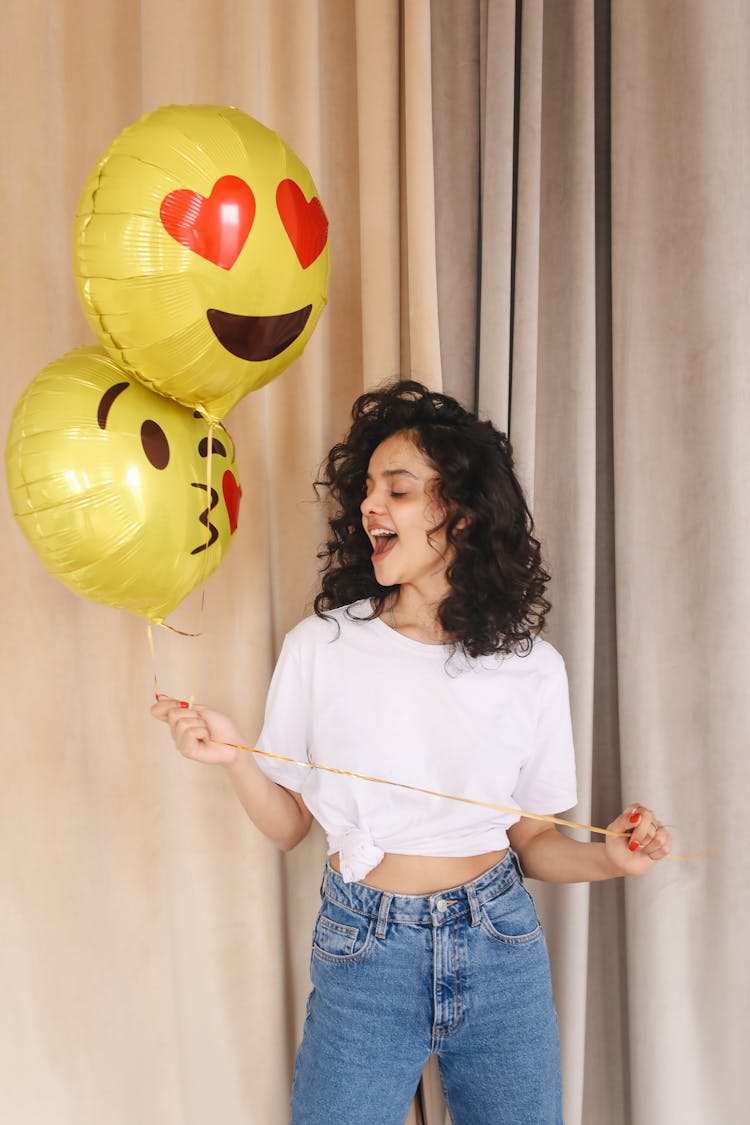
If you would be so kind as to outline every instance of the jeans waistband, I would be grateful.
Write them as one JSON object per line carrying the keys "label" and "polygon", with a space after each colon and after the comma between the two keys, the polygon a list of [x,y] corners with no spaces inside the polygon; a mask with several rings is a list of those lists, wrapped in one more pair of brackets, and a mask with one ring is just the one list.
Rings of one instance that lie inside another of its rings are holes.
{"label": "jeans waistband", "polygon": [[362,883],[344,881],[330,865],[326,864],[321,891],[330,900],[356,912],[384,921],[387,916],[388,923],[428,924],[447,921],[462,914],[470,914],[473,922],[478,921],[478,909],[483,903],[492,899],[522,877],[519,860],[510,848],[505,857],[490,869],[468,883],[428,895],[412,896],[383,891]]}

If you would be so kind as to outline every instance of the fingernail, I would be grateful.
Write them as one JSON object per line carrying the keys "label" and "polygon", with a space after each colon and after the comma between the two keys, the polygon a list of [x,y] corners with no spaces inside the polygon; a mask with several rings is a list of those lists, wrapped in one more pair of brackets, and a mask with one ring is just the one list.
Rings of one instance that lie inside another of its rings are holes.
{"label": "fingernail", "polygon": [[186,701],[179,701],[179,706],[182,708],[189,708],[190,704]]}
{"label": "fingernail", "polygon": [[629,822],[634,825],[638,823],[641,819],[641,813],[634,812],[629,818]]}
{"label": "fingernail", "polygon": [[637,851],[640,846],[638,842],[634,840],[631,840],[628,845],[629,850],[632,852]]}

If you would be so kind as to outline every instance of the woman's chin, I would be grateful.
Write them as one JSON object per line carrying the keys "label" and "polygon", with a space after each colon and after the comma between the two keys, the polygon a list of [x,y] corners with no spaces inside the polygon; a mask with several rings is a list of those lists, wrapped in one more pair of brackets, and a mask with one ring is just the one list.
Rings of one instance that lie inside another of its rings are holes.
{"label": "woman's chin", "polygon": [[373,559],[373,569],[375,578],[379,585],[387,588],[398,585],[399,581],[394,569],[390,569],[382,562],[378,563]]}

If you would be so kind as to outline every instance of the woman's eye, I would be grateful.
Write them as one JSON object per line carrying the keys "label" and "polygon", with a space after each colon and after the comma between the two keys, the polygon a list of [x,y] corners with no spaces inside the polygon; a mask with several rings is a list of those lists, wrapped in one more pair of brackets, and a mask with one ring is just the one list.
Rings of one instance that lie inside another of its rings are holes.
{"label": "woman's eye", "polygon": [[408,494],[404,492],[400,492],[392,491],[390,494],[392,498],[399,498],[403,497],[407,495]]}

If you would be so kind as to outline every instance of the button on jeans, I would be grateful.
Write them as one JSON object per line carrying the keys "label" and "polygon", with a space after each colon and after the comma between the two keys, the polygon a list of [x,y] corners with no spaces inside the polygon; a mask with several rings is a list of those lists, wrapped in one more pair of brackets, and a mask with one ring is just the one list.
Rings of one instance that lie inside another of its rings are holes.
{"label": "button on jeans", "polygon": [[312,985],[302,1041],[297,1055],[292,1094],[292,1125],[403,1125],[428,1056],[436,1055],[453,1125],[562,1125],[558,1029],[552,994],[546,945],[532,899],[525,888],[516,857],[510,851],[498,865],[465,886],[423,897],[386,893],[359,883],[346,883],[328,866],[322,884],[322,905],[314,930],[311,970]]}

